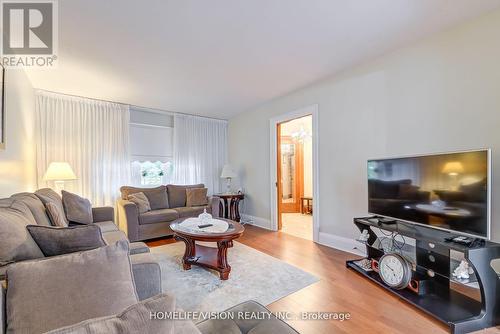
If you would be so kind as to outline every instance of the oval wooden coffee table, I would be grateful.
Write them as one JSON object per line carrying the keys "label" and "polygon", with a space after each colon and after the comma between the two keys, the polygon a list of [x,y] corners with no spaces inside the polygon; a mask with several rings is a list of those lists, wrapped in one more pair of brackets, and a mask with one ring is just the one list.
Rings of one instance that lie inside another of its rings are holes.
{"label": "oval wooden coffee table", "polygon": [[[233,247],[233,240],[241,236],[244,231],[244,227],[239,223],[228,219],[216,218],[228,222],[229,226],[228,231],[221,233],[212,233],[183,228],[180,222],[169,225],[174,233],[174,238],[184,242],[186,247],[183,259],[183,268],[187,270],[191,269],[191,265],[196,265],[212,269],[218,271],[221,280],[228,280],[231,268],[227,260],[227,249]],[[197,244],[196,241],[211,242],[217,243],[217,248],[213,247],[209,247]]]}

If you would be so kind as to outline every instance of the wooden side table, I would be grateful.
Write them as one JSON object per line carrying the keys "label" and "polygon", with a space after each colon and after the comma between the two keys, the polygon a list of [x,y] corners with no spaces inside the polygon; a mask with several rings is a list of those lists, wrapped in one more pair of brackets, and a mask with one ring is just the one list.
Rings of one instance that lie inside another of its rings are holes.
{"label": "wooden side table", "polygon": [[244,194],[216,194],[215,196],[220,198],[221,200],[219,204],[219,216],[224,218],[233,220],[239,222],[241,219],[239,211],[239,202],[244,199]]}
{"label": "wooden side table", "polygon": [[[304,213],[308,214],[312,214],[312,204],[313,198],[311,197],[301,197],[300,208],[301,213],[304,214]],[[305,200],[306,204],[304,206],[304,202]]]}

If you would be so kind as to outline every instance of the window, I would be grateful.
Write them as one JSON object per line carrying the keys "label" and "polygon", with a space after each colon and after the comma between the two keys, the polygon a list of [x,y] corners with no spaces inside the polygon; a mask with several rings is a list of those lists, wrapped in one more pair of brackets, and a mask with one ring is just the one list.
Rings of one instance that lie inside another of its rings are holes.
{"label": "window", "polygon": [[132,162],[132,180],[134,185],[147,186],[155,186],[172,183],[173,169],[173,163],[170,161],[165,162],[157,161],[153,162],[149,161],[136,161],[138,160]]}
{"label": "window", "polygon": [[134,186],[152,187],[164,184],[172,183],[173,171],[173,117],[165,113],[143,109],[134,109],[131,109],[130,135],[131,155],[131,181]]}

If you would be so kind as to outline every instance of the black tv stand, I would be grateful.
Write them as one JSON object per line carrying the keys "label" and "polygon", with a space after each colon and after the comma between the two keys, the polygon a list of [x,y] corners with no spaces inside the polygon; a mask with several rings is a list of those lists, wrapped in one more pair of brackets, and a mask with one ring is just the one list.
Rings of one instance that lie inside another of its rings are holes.
{"label": "black tv stand", "polygon": [[[415,239],[415,276],[424,279],[427,287],[423,293],[416,293],[408,289],[396,290],[385,285],[377,273],[373,271],[366,271],[356,265],[353,260],[346,262],[346,266],[421,310],[449,326],[450,332],[455,334],[466,333],[490,327],[498,326],[500,322],[500,278],[491,265],[492,260],[500,258],[500,244],[487,241],[476,243],[469,246],[445,240],[450,237],[450,233],[396,220],[393,224],[380,224],[371,217],[354,218],[354,223],[360,231],[367,230],[369,235],[366,245],[367,257],[371,259],[379,259],[385,252],[376,246],[377,236],[374,230],[381,229],[386,232],[396,232],[400,235],[410,238]],[[465,258],[473,269],[479,286],[480,300],[476,300],[461,292],[452,288],[453,281],[450,254],[451,250],[463,253]]]}

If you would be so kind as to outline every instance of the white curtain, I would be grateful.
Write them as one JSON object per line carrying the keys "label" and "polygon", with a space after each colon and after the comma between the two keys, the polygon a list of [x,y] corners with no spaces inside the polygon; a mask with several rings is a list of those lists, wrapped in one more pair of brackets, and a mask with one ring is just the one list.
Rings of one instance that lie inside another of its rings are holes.
{"label": "white curtain", "polygon": [[39,187],[54,186],[51,182],[44,181],[43,176],[50,162],[57,161],[69,162],[77,177],[77,181],[66,181],[65,189],[87,198],[92,202],[93,206],[114,205],[115,201],[119,195],[120,186],[128,184],[130,177],[129,134],[130,113],[128,105],[107,102],[52,93],[42,91],[38,91],[36,99],[37,133],[37,178]]}
{"label": "white curtain", "polygon": [[179,114],[175,114],[174,119],[174,183],[179,184],[189,184],[204,183],[210,194],[222,192],[220,174],[224,165],[227,160],[227,121],[211,119]]}

